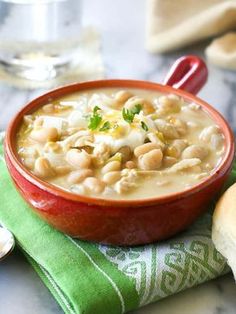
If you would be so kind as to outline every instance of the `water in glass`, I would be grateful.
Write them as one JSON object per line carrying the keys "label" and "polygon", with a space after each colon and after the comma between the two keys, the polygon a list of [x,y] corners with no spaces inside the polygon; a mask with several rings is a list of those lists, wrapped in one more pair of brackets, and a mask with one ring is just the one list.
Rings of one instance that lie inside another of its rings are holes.
{"label": "water in glass", "polygon": [[53,78],[70,68],[79,45],[80,40],[81,12],[80,0],[0,0],[0,65],[13,74],[19,76],[29,79],[41,81]]}

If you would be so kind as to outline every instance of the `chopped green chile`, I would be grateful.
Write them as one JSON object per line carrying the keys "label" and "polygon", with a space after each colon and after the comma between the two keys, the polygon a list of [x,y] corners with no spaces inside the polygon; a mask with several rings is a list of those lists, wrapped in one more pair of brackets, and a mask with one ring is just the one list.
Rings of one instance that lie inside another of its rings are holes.
{"label": "chopped green chile", "polygon": [[104,122],[103,126],[98,130],[101,131],[103,132],[109,130],[111,127],[111,125],[109,121],[105,121],[107,122]]}
{"label": "chopped green chile", "polygon": [[148,127],[146,123],[143,121],[141,121],[141,127],[146,131],[148,131]]}

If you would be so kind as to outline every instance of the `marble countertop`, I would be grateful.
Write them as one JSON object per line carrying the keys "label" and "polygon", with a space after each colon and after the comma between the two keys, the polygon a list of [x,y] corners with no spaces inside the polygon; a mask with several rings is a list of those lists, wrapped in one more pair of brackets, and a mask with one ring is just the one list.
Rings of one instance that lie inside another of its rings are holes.
{"label": "marble countertop", "polygon": [[[107,77],[112,78],[133,78],[161,82],[167,72],[169,67],[177,57],[186,54],[193,54],[204,55],[204,48],[207,42],[192,46],[177,52],[164,55],[150,55],[144,50],[145,32],[145,0],[121,0],[117,1],[103,0],[84,1],[83,19],[85,24],[95,25],[102,35],[102,51]],[[0,264],[0,314],[59,314],[63,313],[47,289],[27,262],[22,254],[16,249],[13,254]],[[236,287],[232,275],[229,274],[220,278],[180,293],[154,304],[145,307],[135,312],[141,314],[183,314],[187,313],[196,314],[231,314],[236,313]],[[198,95],[217,108],[228,120],[233,128],[236,129],[236,107],[234,103],[236,96],[236,73],[219,69],[209,64],[209,79],[207,84]],[[22,90],[0,83],[0,130],[4,130],[9,120],[19,108],[23,106],[27,101],[42,93],[42,90],[30,91]]]}

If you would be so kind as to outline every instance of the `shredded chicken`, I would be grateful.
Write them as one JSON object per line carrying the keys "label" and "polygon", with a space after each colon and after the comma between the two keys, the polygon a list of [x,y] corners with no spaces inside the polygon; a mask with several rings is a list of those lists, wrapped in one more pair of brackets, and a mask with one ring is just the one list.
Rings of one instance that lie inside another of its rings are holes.
{"label": "shredded chicken", "polygon": [[[127,192],[132,188],[138,187],[137,186],[137,182],[138,172],[134,169],[125,169],[121,172],[123,172],[122,174],[122,178],[116,183],[114,188],[117,193],[120,194]],[[124,170],[128,170],[126,171],[124,171]]]}

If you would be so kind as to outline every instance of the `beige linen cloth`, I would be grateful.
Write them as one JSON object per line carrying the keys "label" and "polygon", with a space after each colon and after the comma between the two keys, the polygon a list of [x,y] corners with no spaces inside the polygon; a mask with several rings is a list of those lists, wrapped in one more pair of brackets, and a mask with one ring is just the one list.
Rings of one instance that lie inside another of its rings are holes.
{"label": "beige linen cloth", "polygon": [[[154,0],[148,0],[147,7],[147,40],[146,45],[149,52],[156,53],[161,53],[177,49],[203,39],[223,33],[229,30],[236,29],[236,0]],[[236,51],[236,42],[234,45]]]}

